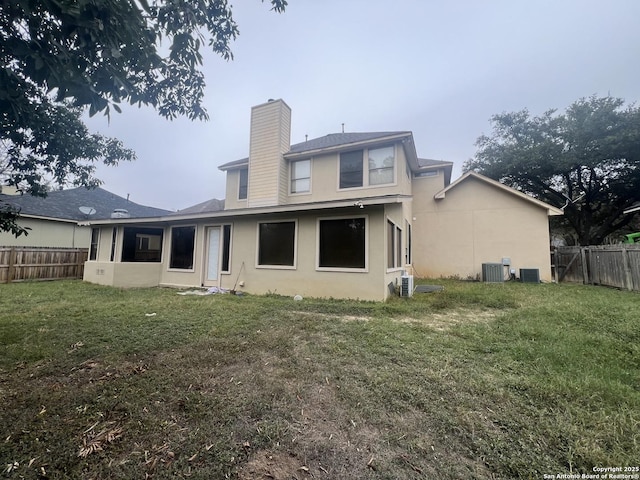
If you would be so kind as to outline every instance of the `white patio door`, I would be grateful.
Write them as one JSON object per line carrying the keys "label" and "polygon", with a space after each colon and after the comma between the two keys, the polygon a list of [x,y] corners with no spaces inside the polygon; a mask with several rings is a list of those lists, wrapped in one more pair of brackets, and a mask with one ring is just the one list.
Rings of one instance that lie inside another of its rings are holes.
{"label": "white patio door", "polygon": [[207,246],[205,272],[204,284],[208,286],[218,286],[220,263],[220,249],[221,229],[218,225],[217,227],[209,227],[207,230]]}

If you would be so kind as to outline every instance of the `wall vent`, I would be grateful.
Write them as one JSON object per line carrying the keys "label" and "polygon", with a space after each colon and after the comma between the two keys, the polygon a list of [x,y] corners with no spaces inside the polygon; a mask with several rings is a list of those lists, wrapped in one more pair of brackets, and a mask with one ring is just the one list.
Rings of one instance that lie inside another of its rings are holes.
{"label": "wall vent", "polygon": [[484,282],[495,283],[500,283],[504,282],[504,275],[503,270],[504,268],[502,263],[482,263],[482,279]]}
{"label": "wall vent", "polygon": [[520,268],[520,278],[521,282],[526,283],[540,283],[539,269],[525,268]]}

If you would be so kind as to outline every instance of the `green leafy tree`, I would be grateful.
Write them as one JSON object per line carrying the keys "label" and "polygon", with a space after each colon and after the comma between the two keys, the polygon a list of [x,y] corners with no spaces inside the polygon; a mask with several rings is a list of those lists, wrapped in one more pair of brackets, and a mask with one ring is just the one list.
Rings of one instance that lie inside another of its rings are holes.
{"label": "green leafy tree", "polygon": [[531,116],[527,110],[495,115],[491,118],[493,132],[491,136],[483,135],[476,142],[478,150],[474,158],[464,163],[464,171],[472,170],[497,180],[564,210],[564,216],[553,219],[552,229],[581,245],[600,244],[609,236],[623,231],[633,220],[633,216],[622,213],[640,198],[640,109],[633,105],[625,106],[624,99],[592,96],[578,100],[568,107],[563,114],[551,109],[540,116]]}
{"label": "green leafy tree", "polygon": [[[230,45],[239,33],[227,0],[21,0],[8,0],[0,3],[0,154],[4,155],[3,182],[20,187],[23,192],[39,195],[45,194],[44,181],[62,185],[68,182],[78,185],[95,186],[92,163],[100,161],[110,164],[132,159],[134,155],[116,140],[89,134],[82,126],[79,113],[88,108],[89,114],[119,112],[121,103],[152,106],[162,116],[172,119],[182,115],[192,119],[208,119],[202,104],[205,81],[201,70],[203,49],[207,48],[227,59],[232,59]],[[15,212],[0,208],[0,231],[15,231]],[[286,0],[270,0],[273,11],[282,12],[287,4]]]}

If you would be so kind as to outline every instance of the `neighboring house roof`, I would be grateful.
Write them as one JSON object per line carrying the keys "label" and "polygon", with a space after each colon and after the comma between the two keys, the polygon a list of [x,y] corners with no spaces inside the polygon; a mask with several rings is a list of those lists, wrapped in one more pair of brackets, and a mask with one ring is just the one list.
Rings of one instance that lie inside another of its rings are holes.
{"label": "neighboring house roof", "polygon": [[224,210],[225,200],[219,200],[214,198],[209,200],[186,208],[173,213],[171,215],[184,215],[202,213],[212,212],[216,212]]}
{"label": "neighboring house roof", "polygon": [[[24,216],[50,218],[77,221],[84,221],[88,219],[101,219],[110,218],[112,212],[116,209],[126,209],[132,218],[164,216],[172,212],[168,210],[160,209],[137,204],[101,188],[89,189],[82,187],[77,188],[50,192],[46,197],[37,197],[30,195],[8,195],[0,194],[0,204],[8,204],[15,208],[20,210],[20,215]],[[95,213],[91,215],[86,215],[79,210],[80,207],[89,207],[95,209]]]}
{"label": "neighboring house roof", "polygon": [[[407,131],[393,131],[389,132],[361,132],[335,133],[313,139],[292,145],[287,153],[285,153],[285,157],[302,155],[309,152],[328,150],[346,147],[350,145],[356,146],[362,143],[372,142],[378,140],[384,141],[384,139],[395,139],[403,137],[411,137],[411,132]],[[249,158],[243,158],[238,160],[226,163],[217,168],[224,171],[236,168],[240,168],[248,165]]]}
{"label": "neighboring house roof", "polygon": [[508,193],[516,196],[524,200],[532,203],[542,208],[547,210],[548,215],[563,215],[563,211],[560,209],[532,197],[492,179],[472,171],[465,174],[454,182],[439,192],[435,194],[434,198],[437,200],[445,199],[446,193],[455,188],[466,181],[471,178],[479,180]]}

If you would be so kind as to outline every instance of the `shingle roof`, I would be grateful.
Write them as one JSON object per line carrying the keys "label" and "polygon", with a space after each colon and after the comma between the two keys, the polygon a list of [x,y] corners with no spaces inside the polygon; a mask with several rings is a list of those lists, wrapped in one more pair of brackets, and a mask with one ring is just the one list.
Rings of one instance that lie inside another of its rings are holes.
{"label": "shingle roof", "polygon": [[213,198],[209,200],[186,208],[173,213],[171,215],[180,215],[201,213],[216,212],[224,210],[225,201]]}
{"label": "shingle roof", "polygon": [[299,153],[307,151],[325,148],[329,148],[348,144],[362,142],[395,135],[408,134],[411,132],[405,131],[394,131],[390,132],[361,132],[335,133],[296,144],[291,146],[288,153]]}
{"label": "shingle roof", "polygon": [[[292,145],[287,153],[289,154],[329,148],[388,137],[396,135],[410,134],[412,132],[404,131],[392,131],[388,132],[360,132],[336,133],[330,134],[303,142]],[[245,158],[226,163],[217,167],[221,170],[225,170],[244,165],[248,163],[249,158]]]}
{"label": "shingle roof", "polygon": [[[45,198],[28,195],[8,195],[0,194],[0,204],[8,204],[20,210],[21,215],[30,215],[71,220],[103,219],[109,218],[114,209],[126,209],[132,218],[150,217],[167,215],[171,211],[137,204],[101,188],[89,189],[81,187],[77,188],[50,192]],[[80,212],[79,207],[93,207],[97,212],[90,216]]]}
{"label": "shingle roof", "polygon": [[420,167],[424,167],[445,166],[451,165],[454,163],[440,160],[418,158],[418,163]]}

